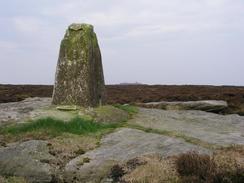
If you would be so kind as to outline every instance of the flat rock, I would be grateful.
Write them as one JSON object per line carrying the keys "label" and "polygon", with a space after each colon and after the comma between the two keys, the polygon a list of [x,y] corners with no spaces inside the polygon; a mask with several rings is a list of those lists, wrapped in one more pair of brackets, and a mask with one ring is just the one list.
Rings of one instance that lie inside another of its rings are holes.
{"label": "flat rock", "polygon": [[8,122],[19,122],[25,119],[32,118],[40,114],[35,110],[43,109],[41,108],[47,107],[51,105],[51,98],[40,98],[36,97],[34,98],[28,98],[24,100],[19,102],[3,103],[0,104],[0,126]]}
{"label": "flat rock", "polygon": [[75,111],[79,109],[77,106],[71,106],[73,105],[69,106],[71,105],[65,105],[63,106],[57,106],[56,109],[62,111]]}
{"label": "flat rock", "polygon": [[226,146],[233,144],[244,144],[244,117],[237,115],[221,115],[202,111],[190,110],[184,110],[180,111],[176,110],[169,110],[171,111],[156,109],[150,109],[140,108],[139,113],[135,117],[135,118],[129,121],[130,124],[137,125],[147,128],[165,131],[170,131],[182,134],[189,137],[193,137],[209,143],[221,145]]}
{"label": "flat rock", "polygon": [[17,176],[26,178],[30,182],[34,183],[39,182],[45,183],[46,182],[51,182],[53,173],[54,173],[52,167],[47,163],[55,159],[53,156],[49,154],[49,150],[47,144],[48,143],[44,141],[33,140],[18,144],[12,144],[11,146],[4,148],[0,148],[0,175],[5,176]]}
{"label": "flat rock", "polygon": [[102,139],[100,147],[96,149],[78,157],[72,160],[66,165],[65,170],[65,178],[66,182],[70,182],[74,180],[78,182],[99,182],[108,175],[110,169],[114,164],[119,162],[123,162],[136,157],[147,154],[159,154],[163,156],[168,156],[190,151],[193,150],[197,151],[201,153],[209,153],[210,151],[200,147],[185,142],[185,141],[161,135],[151,133],[147,133],[139,130],[126,128],[123,128],[119,130],[106,136]]}
{"label": "flat rock", "polygon": [[138,104],[139,106],[147,108],[157,108],[167,110],[200,110],[210,112],[220,112],[224,110],[228,107],[228,105],[226,101],[218,100],[204,100],[200,101],[189,101],[185,102],[181,101],[173,102],[169,102],[163,101],[159,102],[141,103]]}

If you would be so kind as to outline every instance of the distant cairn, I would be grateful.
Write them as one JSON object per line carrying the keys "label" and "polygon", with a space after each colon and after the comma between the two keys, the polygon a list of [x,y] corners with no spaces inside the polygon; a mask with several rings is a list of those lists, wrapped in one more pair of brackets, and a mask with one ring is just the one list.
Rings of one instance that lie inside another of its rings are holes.
{"label": "distant cairn", "polygon": [[103,71],[101,55],[96,35],[93,29],[93,26],[88,24],[71,24],[68,28],[64,37],[61,43],[59,57],[56,72],[55,84],[54,86],[52,103],[55,105],[76,105],[86,107],[94,107],[104,103],[104,98],[105,88]]}

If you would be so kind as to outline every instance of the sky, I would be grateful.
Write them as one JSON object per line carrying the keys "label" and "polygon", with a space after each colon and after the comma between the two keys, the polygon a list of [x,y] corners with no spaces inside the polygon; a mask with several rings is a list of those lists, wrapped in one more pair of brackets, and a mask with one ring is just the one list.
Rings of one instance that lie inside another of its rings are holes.
{"label": "sky", "polygon": [[148,84],[173,84],[226,85],[244,85],[244,0],[239,0],[0,0],[0,83],[11,84],[53,84],[59,50],[60,43],[68,26],[72,23],[88,23],[93,25],[98,38],[103,60],[103,65],[106,84],[131,83],[137,82]]}

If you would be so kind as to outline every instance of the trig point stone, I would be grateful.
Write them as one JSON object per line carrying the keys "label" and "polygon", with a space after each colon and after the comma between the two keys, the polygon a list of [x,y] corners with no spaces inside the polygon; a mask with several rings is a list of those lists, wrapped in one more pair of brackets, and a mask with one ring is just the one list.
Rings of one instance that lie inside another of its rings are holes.
{"label": "trig point stone", "polygon": [[93,107],[98,105],[104,102],[104,91],[105,93],[104,79],[101,55],[96,35],[94,32],[92,25],[84,24],[71,24],[68,28],[64,37],[61,43],[59,56],[56,73],[55,84],[53,94],[53,98],[52,103],[56,105],[77,105],[85,107]]}

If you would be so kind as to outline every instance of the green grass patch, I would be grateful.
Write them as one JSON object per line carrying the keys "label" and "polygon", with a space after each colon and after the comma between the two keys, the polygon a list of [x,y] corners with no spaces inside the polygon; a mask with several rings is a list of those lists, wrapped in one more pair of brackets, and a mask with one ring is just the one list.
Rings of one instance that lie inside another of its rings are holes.
{"label": "green grass patch", "polygon": [[0,133],[3,134],[7,134],[16,135],[28,133],[32,132],[45,133],[49,135],[56,136],[66,133],[77,134],[77,135],[93,133],[104,131],[111,129],[115,129],[115,128],[119,127],[119,124],[103,124],[92,122],[94,121],[84,119],[77,117],[67,122],[49,117],[49,118],[38,119],[38,120],[28,122],[28,123],[19,124],[12,126],[6,127],[2,129],[0,129]]}
{"label": "green grass patch", "polygon": [[113,106],[116,107],[120,109],[125,111],[131,115],[138,113],[138,108],[134,106],[125,104],[126,105],[116,104]]}

